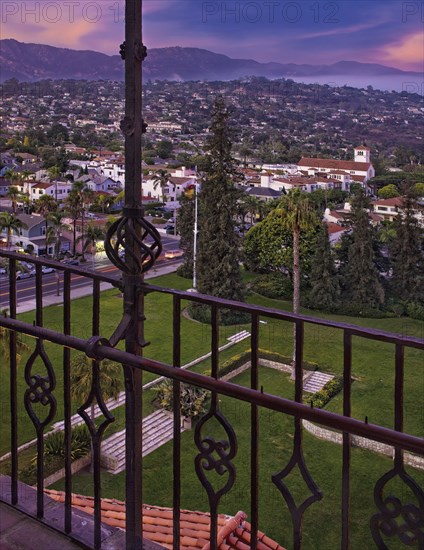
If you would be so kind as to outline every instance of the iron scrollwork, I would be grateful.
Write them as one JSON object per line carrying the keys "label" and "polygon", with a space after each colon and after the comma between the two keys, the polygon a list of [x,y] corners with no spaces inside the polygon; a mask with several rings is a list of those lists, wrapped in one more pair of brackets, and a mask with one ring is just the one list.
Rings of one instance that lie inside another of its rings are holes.
{"label": "iron scrollwork", "polygon": [[[25,367],[25,379],[28,386],[24,395],[24,404],[28,414],[35,427],[38,434],[42,433],[44,429],[55,416],[57,405],[56,400],[53,394],[56,384],[55,374],[51,363],[44,349],[42,341],[38,339],[36,344],[36,348],[28,360]],[[38,374],[33,375],[32,372],[33,365],[39,356],[43,362],[47,372],[47,376],[42,376]],[[33,405],[38,403],[49,408],[44,420],[40,419],[34,411]]]}
{"label": "iron scrollwork", "polygon": [[[313,479],[305,463],[302,448],[302,442],[300,432],[300,426],[297,426],[295,434],[294,446],[294,450],[287,466],[277,473],[272,476],[272,480],[284,498],[291,514],[293,524],[294,544],[295,549],[300,548],[301,534],[301,528],[303,515],[307,508],[315,502],[323,499],[323,494]],[[283,480],[288,477],[295,468],[299,470],[302,478],[312,494],[297,506],[294,497],[286,483]]]}
{"label": "iron scrollwork", "polygon": [[[152,267],[162,251],[162,245],[159,233],[155,227],[142,217],[142,208],[132,209],[124,208],[124,216],[119,219],[111,225],[107,233],[105,244],[105,250],[108,257],[113,264],[125,273],[135,275],[145,273]],[[127,245],[128,235],[135,242],[141,251],[140,257],[136,255],[132,248]],[[127,260],[129,256],[134,260],[131,269]],[[121,258],[120,251],[123,250],[125,255],[125,259]]]}
{"label": "iron scrollwork", "polygon": [[[389,538],[397,537],[402,544],[419,548],[424,548],[424,492],[411,476],[407,474],[402,466],[398,466],[393,469],[381,477],[376,483],[374,491],[374,501],[379,511],[371,518],[370,525],[373,538],[379,549],[386,550],[388,547],[383,540],[383,536]],[[400,498],[391,495],[384,497],[384,488],[397,477],[409,488],[415,497],[419,505],[416,505],[411,503],[403,504]]]}
{"label": "iron scrollwork", "polygon": [[[221,497],[231,489],[235,481],[235,468],[232,462],[237,452],[237,441],[235,433],[231,425],[219,410],[215,410],[212,408],[197,424],[195,429],[194,440],[199,452],[195,459],[195,467],[197,475],[206,491],[212,507],[216,507]],[[212,418],[216,419],[220,424],[224,430],[227,436],[228,440],[216,440],[212,437],[208,436],[202,437],[202,429]],[[228,477],[225,484],[219,489],[215,490],[212,484],[208,479],[207,472],[214,472],[220,476],[222,476],[227,473]]]}
{"label": "iron scrollwork", "polygon": [[[92,359],[93,371],[92,382],[90,392],[85,402],[78,408],[77,412],[84,420],[90,432],[93,439],[100,440],[107,426],[115,420],[108,409],[102,396],[100,377],[100,365],[101,357],[98,356],[96,348],[100,345],[110,346],[109,341],[105,338],[94,336],[87,341],[86,356]],[[105,418],[105,420],[96,428],[94,421],[87,412],[90,408],[94,406],[95,400]]]}

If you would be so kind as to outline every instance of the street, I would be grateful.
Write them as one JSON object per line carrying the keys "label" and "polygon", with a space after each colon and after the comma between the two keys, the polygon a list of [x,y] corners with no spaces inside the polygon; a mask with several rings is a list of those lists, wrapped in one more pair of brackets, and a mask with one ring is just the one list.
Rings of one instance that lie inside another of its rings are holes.
{"label": "street", "polygon": [[[63,275],[60,271],[54,273],[46,274],[42,276],[43,297],[57,295],[59,283],[59,293],[62,294],[63,290]],[[35,299],[35,293],[36,277],[29,278],[16,281],[17,289],[17,298],[18,304]],[[164,258],[164,252],[178,248],[179,240],[163,234],[162,239],[163,252],[156,262],[155,267],[168,266],[178,266],[181,262],[181,258],[170,259]],[[97,256],[95,260],[95,271],[118,277],[121,273],[115,266],[114,267],[104,253]],[[0,275],[0,309],[9,308],[9,279],[7,275]],[[78,274],[71,275],[71,290],[92,284],[91,279]],[[93,262],[91,256],[87,261],[79,266],[83,268],[89,273],[93,273]]]}

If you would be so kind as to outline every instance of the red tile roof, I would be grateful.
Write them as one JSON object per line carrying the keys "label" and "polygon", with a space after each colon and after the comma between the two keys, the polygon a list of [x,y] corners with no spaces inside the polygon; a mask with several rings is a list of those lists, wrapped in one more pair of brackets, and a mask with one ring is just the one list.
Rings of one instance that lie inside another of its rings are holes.
{"label": "red tile roof", "polygon": [[[180,510],[180,550],[209,550],[210,514],[202,512],[194,512],[186,510]],[[143,505],[143,536],[147,539],[169,549],[173,549],[173,509],[155,506]],[[218,514],[218,550],[241,550],[250,548],[251,526],[246,520],[246,514],[240,510],[234,517]],[[118,528],[125,529],[125,503],[117,500],[102,498],[101,503],[101,518],[104,523]],[[90,514],[94,514],[94,498],[72,494],[72,505],[76,508]],[[286,550],[263,533],[258,531],[258,541],[257,548],[261,550]],[[65,502],[65,492],[45,489],[46,495],[58,502]]]}
{"label": "red tile roof", "polygon": [[298,166],[321,168],[334,169],[354,171],[367,171],[371,165],[371,163],[339,160],[319,158],[312,158],[304,157],[299,161]]}
{"label": "red tile roof", "polygon": [[401,207],[403,203],[403,199],[400,197],[393,197],[395,198],[383,199],[379,199],[373,202],[372,204],[378,206],[392,206]]}
{"label": "red tile roof", "polygon": [[346,231],[346,228],[335,223],[331,222],[325,222],[327,227],[327,230],[330,235]]}

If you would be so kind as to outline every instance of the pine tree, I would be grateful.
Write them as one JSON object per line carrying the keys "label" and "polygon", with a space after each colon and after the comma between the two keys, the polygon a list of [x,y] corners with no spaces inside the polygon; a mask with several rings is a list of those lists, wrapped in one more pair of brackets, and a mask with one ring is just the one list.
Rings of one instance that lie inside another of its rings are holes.
{"label": "pine tree", "polygon": [[194,226],[194,190],[189,190],[179,198],[180,207],[178,211],[177,228],[180,235],[180,247],[184,252],[184,261],[178,269],[177,272],[180,276],[187,278],[193,277]]}
{"label": "pine tree", "polygon": [[417,207],[415,198],[410,190],[407,190],[406,194],[403,198],[401,210],[396,217],[393,225],[396,233],[396,236],[390,248],[390,256],[393,271],[391,284],[394,297],[398,299],[412,301],[424,302],[424,263],[423,234],[415,214]]}
{"label": "pine tree", "polygon": [[367,308],[378,308],[384,301],[384,294],[375,260],[374,241],[373,229],[370,223],[368,212],[370,204],[362,189],[358,189],[352,200],[351,211],[347,221],[351,225],[350,244],[347,257],[347,263],[344,267],[344,285],[346,289],[346,297],[351,307],[360,310]]}
{"label": "pine tree", "polygon": [[312,307],[329,311],[336,309],[339,304],[340,296],[341,292],[340,283],[329,238],[327,227],[323,225],[317,239],[315,252],[312,261],[310,280],[311,287],[310,294],[310,302]]}
{"label": "pine tree", "polygon": [[235,218],[239,193],[234,184],[242,178],[237,171],[236,164],[231,155],[232,146],[228,121],[229,115],[222,98],[218,98],[214,103],[209,138],[207,142],[207,166],[201,184],[201,191],[199,197],[199,216],[198,257],[197,275],[199,292],[222,298],[237,300],[243,300],[243,285],[239,265],[240,254],[239,249],[239,237],[235,231]]}

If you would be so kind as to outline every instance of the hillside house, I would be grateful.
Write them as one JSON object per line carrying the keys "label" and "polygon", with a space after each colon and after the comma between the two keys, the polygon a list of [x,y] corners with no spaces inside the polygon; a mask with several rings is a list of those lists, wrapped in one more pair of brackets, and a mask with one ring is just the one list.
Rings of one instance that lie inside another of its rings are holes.
{"label": "hillside house", "polygon": [[[14,231],[12,232],[10,241],[12,245],[18,249],[22,249],[24,250],[30,245],[34,247],[34,254],[36,255],[53,254],[54,244],[49,244],[46,248],[46,220],[40,215],[35,213],[31,215],[20,213],[17,216],[26,227],[19,230],[19,232]],[[2,236],[6,237],[5,231],[3,231]],[[50,226],[51,222],[48,222],[48,226]]]}

